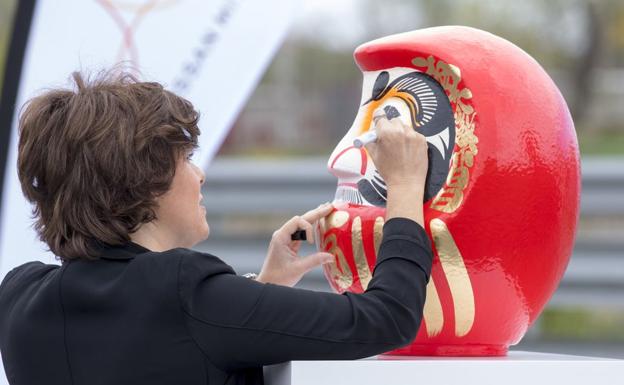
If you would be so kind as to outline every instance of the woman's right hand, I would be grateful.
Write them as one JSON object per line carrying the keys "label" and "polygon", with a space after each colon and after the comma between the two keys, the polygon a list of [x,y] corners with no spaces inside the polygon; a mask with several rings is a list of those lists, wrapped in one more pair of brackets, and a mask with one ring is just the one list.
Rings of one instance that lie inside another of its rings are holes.
{"label": "woman's right hand", "polygon": [[377,169],[388,187],[396,185],[419,185],[424,188],[425,179],[428,167],[427,144],[425,137],[397,118],[389,120],[383,115],[377,119],[375,126],[377,137],[376,141],[366,145],[366,149],[371,157]]}
{"label": "woman's right hand", "polygon": [[376,119],[375,125],[377,136],[376,142],[369,143],[365,147],[386,184],[388,190],[387,195],[387,203],[386,220],[395,217],[407,217],[423,225],[423,218],[422,207],[425,183],[428,167],[428,147],[425,137],[410,127],[404,124],[397,118],[388,121],[385,115]]}

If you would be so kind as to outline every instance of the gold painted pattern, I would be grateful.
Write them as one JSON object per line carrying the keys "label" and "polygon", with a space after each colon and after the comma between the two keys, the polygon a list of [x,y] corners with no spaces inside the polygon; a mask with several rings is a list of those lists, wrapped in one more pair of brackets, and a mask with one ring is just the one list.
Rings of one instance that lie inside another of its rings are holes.
{"label": "gold painted pattern", "polygon": [[341,227],[346,223],[348,222],[349,218],[349,213],[345,211],[336,211],[328,216],[327,219],[327,227],[328,229]]}
{"label": "gold painted pattern", "polygon": [[469,276],[461,254],[454,240],[445,223],[439,219],[435,218],[430,221],[431,233],[436,247],[443,271],[444,271],[452,296],[455,316],[455,334],[459,337],[466,335],[471,330],[475,316],[475,311],[474,294]]}
{"label": "gold painted pattern", "polygon": [[463,191],[469,181],[469,169],[474,163],[474,157],[478,151],[477,147],[478,139],[474,133],[476,110],[468,103],[472,96],[472,92],[467,87],[459,88],[459,84],[461,80],[461,72],[458,67],[440,60],[436,61],[433,56],[426,57],[417,57],[412,60],[412,64],[418,67],[426,67],[426,73],[438,81],[447,93],[450,103],[455,104],[454,115],[456,127],[456,145],[460,148],[453,152],[449,173],[445,185],[432,200],[430,207],[441,212],[452,213],[459,207],[463,199]]}
{"label": "gold painted pattern", "polygon": [[385,221],[383,217],[378,217],[375,219],[374,228],[374,243],[375,255],[377,255],[379,250],[383,235],[383,228]]}
{"label": "gold painted pattern", "polygon": [[[328,264],[330,272],[331,278],[343,291],[351,286],[353,282],[353,275],[342,250],[338,244],[336,234],[331,234],[323,240],[321,247],[329,253],[335,255],[336,259]],[[321,235],[327,233],[330,229],[342,227],[349,219],[349,213],[345,211],[336,211],[319,221]]]}
{"label": "gold painted pattern", "polygon": [[443,327],[444,321],[444,317],[441,302],[432,276],[426,286],[426,298],[423,311],[423,317],[425,322],[426,330],[428,337],[433,337],[439,334]]}
{"label": "gold painted pattern", "polygon": [[352,222],[351,234],[352,248],[357,271],[363,289],[366,290],[371,278],[371,273],[367,261],[364,249],[362,234],[362,222],[360,217],[358,216]]}
{"label": "gold painted pattern", "polygon": [[[328,264],[331,276],[333,280],[341,289],[345,290],[351,286],[353,282],[353,276],[343,252],[338,245],[336,234],[332,234],[325,238],[322,246],[324,250],[336,256],[336,259]],[[328,245],[330,245],[328,250]]]}

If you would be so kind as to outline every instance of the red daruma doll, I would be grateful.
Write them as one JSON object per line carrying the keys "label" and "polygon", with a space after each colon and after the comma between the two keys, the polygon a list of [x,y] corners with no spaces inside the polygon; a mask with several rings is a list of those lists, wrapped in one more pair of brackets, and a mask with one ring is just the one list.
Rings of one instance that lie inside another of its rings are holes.
{"label": "red daruma doll", "polygon": [[354,140],[373,129],[373,114],[381,109],[388,117],[401,119],[427,138],[429,162],[424,198],[425,229],[432,242],[434,258],[421,327],[413,344],[388,353],[405,355],[482,356],[505,355],[509,346],[517,343],[536,319],[556,288],[566,268],[572,251],[578,217],[580,189],[579,151],[574,128],[566,103],[552,80],[534,59],[512,43],[486,32],[466,27],[437,27],[389,36],[363,44],[355,50],[355,61],[363,73],[363,86],[360,106],[353,124],[327,161],[329,170],[338,179],[336,201],[347,202],[318,224],[318,247],[335,255],[335,262],[325,265],[325,275],[335,291],[363,292],[372,276],[385,217],[386,194],[385,183],[364,147],[354,147]]}

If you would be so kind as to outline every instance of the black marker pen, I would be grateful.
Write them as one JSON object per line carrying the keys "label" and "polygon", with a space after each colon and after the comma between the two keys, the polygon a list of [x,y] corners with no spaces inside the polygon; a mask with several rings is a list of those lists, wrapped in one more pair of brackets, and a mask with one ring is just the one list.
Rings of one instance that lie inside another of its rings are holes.
{"label": "black marker pen", "polygon": [[306,231],[304,230],[298,230],[291,234],[291,240],[294,241],[305,241],[307,240]]}

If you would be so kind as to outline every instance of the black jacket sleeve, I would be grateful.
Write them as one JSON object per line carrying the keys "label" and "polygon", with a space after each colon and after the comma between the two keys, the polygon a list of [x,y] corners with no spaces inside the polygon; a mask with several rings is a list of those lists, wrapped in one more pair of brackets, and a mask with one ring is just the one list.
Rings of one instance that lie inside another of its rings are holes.
{"label": "black jacket sleeve", "polygon": [[190,334],[210,361],[225,370],[230,370],[254,367],[292,360],[337,359],[355,359],[378,354],[409,343],[413,340],[421,321],[427,283],[430,275],[432,256],[430,243],[422,227],[415,222],[405,218],[391,218],[384,226],[383,235],[373,276],[365,293],[359,294],[347,293],[340,295],[260,283],[234,274],[233,270],[215,257],[203,253],[190,254],[181,258],[179,274],[179,295]]}

